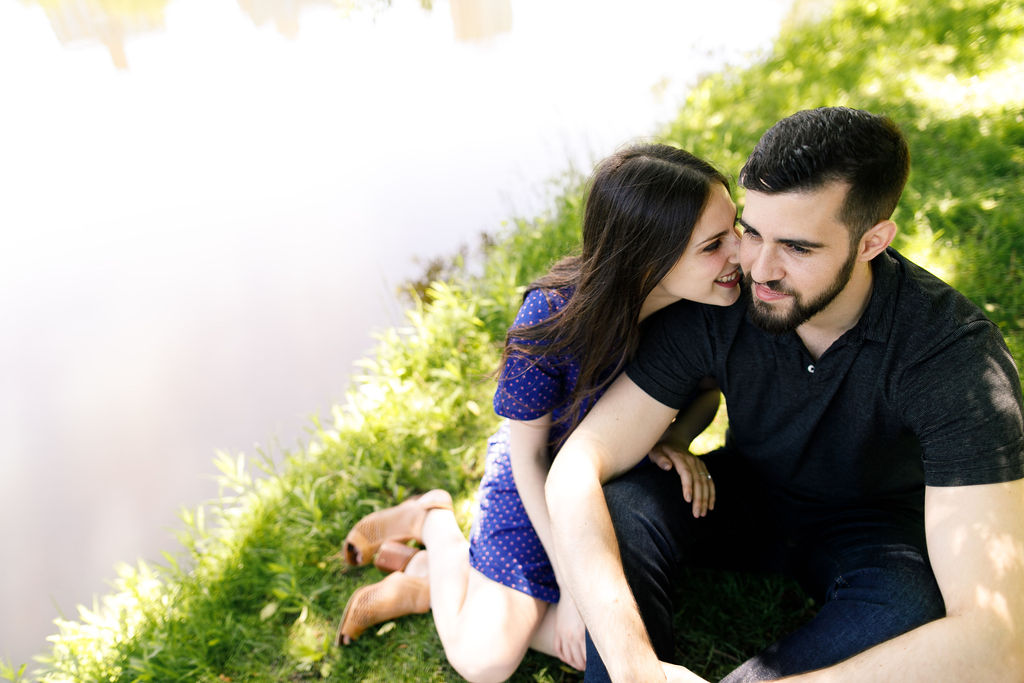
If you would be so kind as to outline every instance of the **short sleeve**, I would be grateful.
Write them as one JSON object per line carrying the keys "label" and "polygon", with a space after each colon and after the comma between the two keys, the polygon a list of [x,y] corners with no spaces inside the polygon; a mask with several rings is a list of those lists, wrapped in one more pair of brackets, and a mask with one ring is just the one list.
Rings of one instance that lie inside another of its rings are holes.
{"label": "short sleeve", "polygon": [[701,379],[712,374],[708,344],[710,337],[701,308],[693,302],[681,301],[660,311],[648,320],[644,328],[641,343],[632,361],[625,370],[626,374],[640,389],[659,402],[671,408],[680,409],[692,401]]}
{"label": "short sleeve", "polygon": [[1021,391],[1018,371],[995,325],[986,320],[973,322],[960,329],[925,360],[908,369],[899,384],[905,409],[905,422],[918,438],[921,445],[926,484],[930,486],[961,486],[1014,480],[1024,477],[1024,428],[1021,404]]}
{"label": "short sleeve", "polygon": [[[494,409],[498,415],[517,420],[529,420],[538,418],[553,411],[566,401],[571,382],[567,381],[566,375],[572,370],[572,364],[563,359],[540,355],[531,355],[520,352],[514,352],[509,354],[499,376],[498,385],[494,398]],[[516,328],[534,325],[544,321],[563,306],[566,300],[560,293],[549,290],[532,290],[525,298],[512,327],[513,337]],[[544,342],[532,342],[540,346]]]}

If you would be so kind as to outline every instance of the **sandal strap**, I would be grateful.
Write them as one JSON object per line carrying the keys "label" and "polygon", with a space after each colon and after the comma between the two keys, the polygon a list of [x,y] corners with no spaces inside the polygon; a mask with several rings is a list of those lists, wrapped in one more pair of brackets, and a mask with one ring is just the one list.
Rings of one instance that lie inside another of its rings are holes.
{"label": "sandal strap", "polygon": [[389,572],[403,571],[413,556],[420,551],[419,549],[397,541],[389,540],[382,544],[374,560],[374,565],[382,571]]}
{"label": "sandal strap", "polygon": [[[370,563],[384,541],[391,540],[407,541],[412,540],[419,540],[420,527],[427,512],[436,509],[454,511],[450,494],[440,489],[415,496],[395,506],[376,511],[365,516],[350,530],[343,547],[345,561],[351,566],[362,566]],[[427,495],[427,501],[422,500]]]}

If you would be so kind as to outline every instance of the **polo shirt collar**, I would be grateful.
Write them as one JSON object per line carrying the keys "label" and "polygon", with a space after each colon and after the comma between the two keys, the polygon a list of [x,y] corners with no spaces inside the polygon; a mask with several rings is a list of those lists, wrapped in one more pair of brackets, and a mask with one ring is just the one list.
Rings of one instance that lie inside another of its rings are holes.
{"label": "polo shirt collar", "polygon": [[889,338],[895,313],[896,293],[898,286],[900,265],[895,257],[896,253],[891,247],[872,260],[873,283],[871,296],[867,307],[855,327],[863,328],[863,338],[874,341],[886,342]]}

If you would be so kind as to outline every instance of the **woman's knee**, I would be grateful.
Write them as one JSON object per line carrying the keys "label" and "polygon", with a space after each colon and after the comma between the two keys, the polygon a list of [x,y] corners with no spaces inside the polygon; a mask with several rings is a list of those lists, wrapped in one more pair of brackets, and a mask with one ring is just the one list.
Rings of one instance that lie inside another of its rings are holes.
{"label": "woman's knee", "polygon": [[464,604],[457,621],[441,635],[447,659],[460,676],[473,683],[483,683],[506,680],[515,672],[527,650],[532,636],[544,613],[541,601],[497,583],[474,571],[471,575]]}
{"label": "woman's knee", "polygon": [[517,657],[514,653],[499,652],[500,648],[495,648],[493,643],[488,647],[480,647],[469,644],[446,652],[449,663],[461,677],[472,683],[495,683],[506,680],[511,677],[518,667],[525,653],[520,653]]}

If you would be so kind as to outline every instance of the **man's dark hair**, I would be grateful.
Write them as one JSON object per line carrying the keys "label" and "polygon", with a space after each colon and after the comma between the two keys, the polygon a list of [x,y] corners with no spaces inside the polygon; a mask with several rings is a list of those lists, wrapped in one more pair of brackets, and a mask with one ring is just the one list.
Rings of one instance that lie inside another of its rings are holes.
{"label": "man's dark hair", "polygon": [[870,227],[891,217],[901,195],[909,173],[910,157],[907,142],[898,127],[887,117],[845,107],[824,107],[798,112],[778,122],[766,132],[758,142],[739,175],[739,184],[749,190],[770,194],[799,191],[812,191],[834,181],[848,183],[849,189],[839,217],[851,232],[851,239],[855,245]]}

